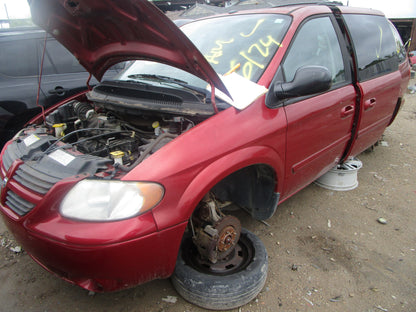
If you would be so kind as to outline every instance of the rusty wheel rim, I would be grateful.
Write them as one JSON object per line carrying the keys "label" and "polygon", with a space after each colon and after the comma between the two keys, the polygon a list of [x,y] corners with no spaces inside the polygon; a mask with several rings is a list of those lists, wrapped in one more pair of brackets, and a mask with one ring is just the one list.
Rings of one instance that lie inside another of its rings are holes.
{"label": "rusty wheel rim", "polygon": [[219,259],[215,264],[203,259],[199,254],[194,244],[190,239],[187,245],[183,250],[185,262],[196,270],[207,274],[216,275],[227,275],[244,270],[251,262],[254,256],[253,246],[250,241],[245,235],[241,235],[240,239],[231,253],[222,259]]}

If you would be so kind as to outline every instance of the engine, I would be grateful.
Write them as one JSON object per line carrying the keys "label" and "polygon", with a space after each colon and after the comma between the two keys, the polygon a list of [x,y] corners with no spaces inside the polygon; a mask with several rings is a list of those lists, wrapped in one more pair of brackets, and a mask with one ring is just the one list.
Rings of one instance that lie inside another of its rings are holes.
{"label": "engine", "polygon": [[106,159],[111,167],[124,171],[128,171],[176,137],[194,126],[194,122],[186,117],[156,114],[151,111],[133,115],[114,111],[86,102],[73,101],[61,106],[47,116],[44,124],[29,127],[22,132],[21,141],[35,133],[48,135],[48,139],[41,150],[32,150],[31,154],[41,153],[43,155],[50,154],[58,149],[68,152],[72,155],[87,155],[92,156],[96,159]]}

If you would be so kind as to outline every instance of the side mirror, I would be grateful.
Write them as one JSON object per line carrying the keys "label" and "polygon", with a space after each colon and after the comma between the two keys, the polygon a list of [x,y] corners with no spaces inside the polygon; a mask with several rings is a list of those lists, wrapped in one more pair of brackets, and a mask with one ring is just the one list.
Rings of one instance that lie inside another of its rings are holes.
{"label": "side mirror", "polygon": [[284,83],[280,82],[275,83],[274,88],[274,95],[277,100],[287,99],[301,96],[305,96],[314,94],[326,91],[330,89],[332,84],[332,75],[326,67],[320,66],[303,66],[298,69],[295,74],[293,81]]}

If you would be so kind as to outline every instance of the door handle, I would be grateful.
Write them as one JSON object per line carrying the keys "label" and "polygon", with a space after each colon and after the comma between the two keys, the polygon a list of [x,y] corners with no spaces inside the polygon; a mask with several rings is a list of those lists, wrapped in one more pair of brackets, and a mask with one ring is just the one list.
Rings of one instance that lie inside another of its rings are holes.
{"label": "door handle", "polygon": [[343,107],[341,111],[341,118],[343,118],[353,114],[354,112],[354,106],[352,105],[348,105],[344,107]]}
{"label": "door handle", "polygon": [[364,103],[364,110],[370,109],[371,108],[375,106],[376,104],[376,99],[374,98],[373,98],[366,100]]}
{"label": "door handle", "polygon": [[58,87],[55,87],[55,89],[52,89],[47,92],[50,94],[55,94],[59,96],[61,96],[65,95],[66,92],[70,90],[65,88],[64,88],[60,86],[56,86]]}

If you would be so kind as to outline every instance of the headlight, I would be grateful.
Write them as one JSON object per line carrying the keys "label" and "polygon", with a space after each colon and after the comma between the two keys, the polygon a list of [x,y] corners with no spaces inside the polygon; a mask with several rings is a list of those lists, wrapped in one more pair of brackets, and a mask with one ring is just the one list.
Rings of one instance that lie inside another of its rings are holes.
{"label": "headlight", "polygon": [[70,190],[64,198],[60,206],[60,212],[62,216],[69,218],[90,221],[114,221],[129,218],[141,214],[157,205],[163,197],[164,191],[163,187],[157,183],[143,182],[106,181],[100,180],[90,180],[86,179],[79,182]]}

